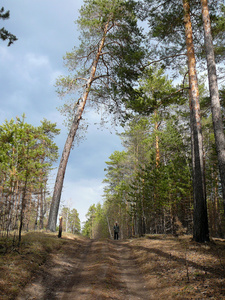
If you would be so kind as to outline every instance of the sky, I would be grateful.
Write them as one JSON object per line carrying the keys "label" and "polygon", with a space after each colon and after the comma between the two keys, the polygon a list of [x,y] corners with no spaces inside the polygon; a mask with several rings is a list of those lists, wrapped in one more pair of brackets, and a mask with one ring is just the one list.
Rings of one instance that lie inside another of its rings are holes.
{"label": "sky", "polygon": [[[83,1],[79,0],[2,0],[1,4],[6,10],[10,10],[10,20],[1,21],[0,28],[5,27],[8,31],[17,36],[18,40],[8,48],[7,43],[0,40],[0,114],[0,125],[6,120],[18,118],[25,112],[26,122],[35,126],[39,126],[41,120],[46,119],[57,124],[57,128],[61,129],[60,135],[54,140],[59,148],[59,159],[55,165],[55,169],[51,174],[49,182],[50,191],[52,195],[58,165],[67,136],[67,129],[63,124],[64,118],[56,108],[64,103],[57,95],[55,85],[56,79],[61,75],[68,74],[63,64],[63,56],[79,44],[79,32],[74,22],[78,18],[80,9]],[[85,215],[92,204],[102,203],[103,186],[102,181],[105,176],[104,170],[106,166],[105,162],[114,151],[122,149],[120,139],[113,128],[98,129],[95,123],[100,121],[100,116],[89,110],[86,116],[89,123],[89,128],[84,140],[73,148],[67,167],[61,201],[61,205],[66,205],[77,209],[81,222],[86,220]]]}

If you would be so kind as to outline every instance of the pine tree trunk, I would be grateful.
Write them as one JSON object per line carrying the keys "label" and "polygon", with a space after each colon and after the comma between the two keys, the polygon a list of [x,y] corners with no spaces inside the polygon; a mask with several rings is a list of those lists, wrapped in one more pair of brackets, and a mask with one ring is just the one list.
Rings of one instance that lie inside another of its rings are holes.
{"label": "pine tree trunk", "polygon": [[156,168],[158,168],[159,167],[160,159],[159,142],[159,138],[158,133],[159,124],[157,120],[157,117],[158,113],[156,109],[154,112],[155,120],[155,139],[156,155]]}
{"label": "pine tree trunk", "polygon": [[202,15],[204,30],[204,35],[206,54],[208,71],[209,91],[210,91],[211,105],[213,123],[215,140],[217,152],[221,182],[223,198],[224,210],[224,216],[225,214],[225,138],[224,134],[222,118],[219,97],[219,93],[217,81],[216,66],[212,39],[210,18],[208,6],[208,0],[201,0],[202,10]]}
{"label": "pine tree trunk", "polygon": [[47,229],[51,231],[56,231],[56,226],[57,218],[60,202],[63,185],[64,178],[67,165],[70,153],[76,133],[83,113],[92,83],[94,79],[96,70],[101,53],[105,40],[108,28],[108,22],[105,28],[103,37],[100,43],[96,57],[92,67],[90,76],[87,82],[85,90],[82,99],[79,104],[76,114],[72,123],[70,131],[65,144],[61,159],[58,170],[52,199],[49,216],[48,221]]}
{"label": "pine tree trunk", "polygon": [[27,189],[28,175],[26,171],[26,173],[25,180],[23,189],[22,194],[21,204],[20,215],[20,220],[19,231],[19,235],[18,246],[20,246],[22,235],[22,230],[23,226],[24,216],[26,205],[26,199]]}
{"label": "pine tree trunk", "polygon": [[43,188],[41,188],[40,204],[40,216],[39,229],[42,230],[44,226],[44,201],[43,197],[44,191],[43,193]]}
{"label": "pine tree trunk", "polygon": [[40,194],[38,194],[37,200],[36,215],[34,225],[34,230],[37,230],[38,217],[41,215],[39,215],[40,205]]}
{"label": "pine tree trunk", "polygon": [[192,31],[192,26],[190,16],[190,7],[189,0],[183,0],[184,18],[187,52],[188,65],[189,77],[190,91],[191,101],[191,117],[192,123],[191,127],[193,131],[193,149],[194,153],[193,172],[194,201],[193,232],[193,239],[198,242],[209,241],[208,221],[206,199],[205,176],[204,168],[203,151],[203,145],[201,127],[200,114],[199,95],[197,78],[196,69],[196,65],[193,42]]}

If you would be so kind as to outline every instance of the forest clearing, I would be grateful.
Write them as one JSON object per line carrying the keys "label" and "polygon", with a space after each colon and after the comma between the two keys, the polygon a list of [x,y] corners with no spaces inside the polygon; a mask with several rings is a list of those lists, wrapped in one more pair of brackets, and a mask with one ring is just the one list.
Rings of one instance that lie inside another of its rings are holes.
{"label": "forest clearing", "polygon": [[140,238],[114,241],[109,239],[92,240],[84,237],[65,234],[60,240],[53,234],[33,232],[23,236],[23,240],[20,250],[6,254],[0,258],[0,300],[11,299],[130,299],[225,299],[225,240],[215,239],[208,243],[202,244],[193,242],[190,236],[175,237],[167,235],[150,235]]}

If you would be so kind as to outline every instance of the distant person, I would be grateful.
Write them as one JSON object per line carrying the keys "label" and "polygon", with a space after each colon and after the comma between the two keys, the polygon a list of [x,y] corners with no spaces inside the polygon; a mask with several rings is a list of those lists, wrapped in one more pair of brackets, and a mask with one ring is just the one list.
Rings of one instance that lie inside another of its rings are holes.
{"label": "distant person", "polygon": [[119,234],[119,226],[117,222],[117,220],[114,226],[114,240],[118,240]]}
{"label": "distant person", "polygon": [[63,219],[60,215],[59,222],[59,229],[58,238],[61,238],[62,236],[62,223]]}

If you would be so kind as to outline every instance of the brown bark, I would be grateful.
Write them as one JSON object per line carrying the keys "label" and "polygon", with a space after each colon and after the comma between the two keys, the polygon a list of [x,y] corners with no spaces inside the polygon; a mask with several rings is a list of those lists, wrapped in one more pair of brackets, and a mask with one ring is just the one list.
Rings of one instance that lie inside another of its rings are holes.
{"label": "brown bark", "polygon": [[212,39],[210,18],[208,6],[208,0],[201,0],[202,10],[202,15],[204,30],[204,36],[206,53],[208,72],[209,89],[210,93],[211,103],[211,107],[213,123],[215,140],[219,167],[221,182],[223,196],[224,214],[225,216],[225,138],[224,134],[220,103],[219,98],[219,93],[217,79],[216,66]]}
{"label": "brown bark", "polygon": [[52,231],[56,231],[56,226],[57,218],[62,190],[65,173],[70,153],[75,136],[84,110],[93,80],[94,80],[97,67],[105,41],[108,29],[108,22],[105,27],[103,36],[99,46],[97,54],[92,66],[90,76],[87,82],[86,87],[81,100],[78,107],[77,112],[72,123],[70,131],[65,144],[60,163],[58,170],[52,199],[49,216],[47,228]]}
{"label": "brown bark", "polygon": [[200,113],[199,96],[195,57],[194,50],[192,31],[192,27],[190,15],[190,5],[189,0],[183,0],[184,17],[184,21],[186,40],[187,53],[190,91],[191,101],[191,126],[193,137],[193,149],[194,153],[193,172],[194,203],[193,230],[193,239],[198,242],[209,241],[208,222],[206,199],[205,176],[204,168],[203,151],[203,145],[201,127]]}

